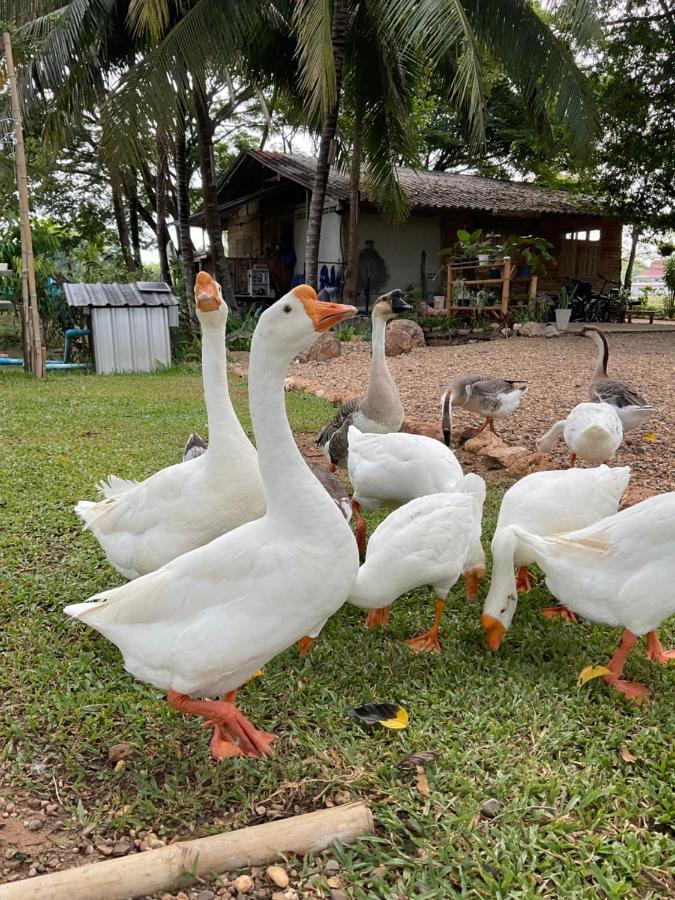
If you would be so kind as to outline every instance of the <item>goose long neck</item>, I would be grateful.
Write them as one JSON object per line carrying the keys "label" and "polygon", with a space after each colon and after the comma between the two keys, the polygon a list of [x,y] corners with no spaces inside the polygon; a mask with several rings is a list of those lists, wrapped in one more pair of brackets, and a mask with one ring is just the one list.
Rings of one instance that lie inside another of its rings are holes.
{"label": "goose long neck", "polygon": [[599,332],[593,332],[593,339],[597,349],[596,367],[594,374],[594,379],[603,378],[607,378],[607,369],[609,354],[609,350],[607,341],[604,335]]}
{"label": "goose long neck", "polygon": [[386,321],[379,316],[373,318],[372,337],[372,348],[371,373],[377,369],[386,368],[385,347],[385,337]]}
{"label": "goose long neck", "polygon": [[202,372],[205,401],[207,412],[209,435],[209,449],[216,452],[226,450],[235,442],[249,441],[236,415],[229,394],[227,372],[227,361],[224,328],[204,328],[202,332]]}
{"label": "goose long neck", "polygon": [[285,520],[306,521],[315,518],[320,509],[335,510],[335,505],[307,466],[296,445],[286,414],[284,380],[290,359],[280,359],[278,354],[266,346],[265,339],[256,331],[252,342],[249,371],[249,401],[251,418],[256,441],[259,467],[267,503],[267,516],[283,516]]}
{"label": "goose long neck", "polygon": [[399,396],[396,387],[386,362],[385,349],[385,336],[386,322],[381,316],[373,317],[372,336],[371,363],[368,388],[364,400],[365,408],[369,409],[374,406],[376,411],[383,403],[387,403],[388,397],[393,394]]}

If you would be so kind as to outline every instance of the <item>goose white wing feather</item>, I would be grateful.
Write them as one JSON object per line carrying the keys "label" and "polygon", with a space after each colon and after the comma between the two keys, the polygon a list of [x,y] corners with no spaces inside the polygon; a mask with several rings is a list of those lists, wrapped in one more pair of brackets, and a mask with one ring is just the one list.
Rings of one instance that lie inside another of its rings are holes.
{"label": "goose white wing feather", "polygon": [[603,465],[593,468],[575,468],[560,470],[536,472],[522,478],[505,493],[501,504],[496,528],[496,532],[511,525],[518,525],[527,531],[541,535],[553,534],[581,528],[615,513],[618,509],[621,497],[629,482],[631,471],[630,467],[610,467]]}
{"label": "goose white wing feather", "polygon": [[[124,657],[126,669],[134,676],[163,690],[171,689],[194,696],[216,696],[239,686],[268,660],[306,634],[315,630],[346,601],[356,569],[356,549],[348,525],[330,502],[342,538],[335,550],[355,564],[353,573],[349,567],[326,569],[324,548],[315,549],[290,531],[281,536],[275,524],[266,518],[251,522],[169,563],[162,568],[115,589],[99,593],[88,602],[68,606],[65,612],[93,627],[118,646]],[[251,552],[254,547],[265,547],[265,553]],[[311,605],[306,602],[308,595],[316,599]]]}
{"label": "goose white wing feather", "polygon": [[616,409],[608,403],[579,403],[569,414],[566,420],[563,433],[564,440],[571,452],[590,464],[597,465],[613,458],[623,439],[623,429]]}
{"label": "goose white wing feather", "polygon": [[84,520],[86,528],[94,532],[109,561],[129,579],[155,570],[171,559],[210,541],[247,520],[262,516],[265,507],[255,451],[250,445],[249,464],[246,464],[247,448],[243,445],[236,474],[210,464],[208,454],[167,467],[125,492],[86,506],[81,503],[75,508]]}
{"label": "goose white wing feather", "polygon": [[428,494],[453,491],[463,477],[462,468],[454,454],[450,449],[433,438],[405,433],[365,434],[352,426],[349,430],[348,472],[354,491],[353,497],[365,510],[370,511],[381,505],[397,505]]}
{"label": "goose white wing feather", "polygon": [[654,629],[675,612],[675,492],[653,497],[580,530],[547,537],[535,536],[516,528],[516,538],[530,547],[544,572],[549,590],[568,608],[594,622],[615,626],[621,625],[636,634],[643,634]]}
{"label": "goose white wing feather", "polygon": [[349,603],[365,608],[382,608],[404,593],[418,586],[431,584],[444,596],[459,577],[466,561],[473,522],[474,506],[472,496],[462,493],[432,494],[412,500],[389,515],[378,527],[369,540],[365,562],[361,567]]}

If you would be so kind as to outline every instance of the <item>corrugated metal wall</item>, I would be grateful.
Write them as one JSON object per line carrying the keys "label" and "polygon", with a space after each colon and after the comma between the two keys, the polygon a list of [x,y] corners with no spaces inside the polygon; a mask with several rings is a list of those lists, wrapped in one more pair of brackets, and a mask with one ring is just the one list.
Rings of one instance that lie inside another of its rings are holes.
{"label": "corrugated metal wall", "polygon": [[171,359],[167,307],[104,307],[91,309],[96,373],[102,374],[121,372],[138,372],[149,371],[160,365],[170,365]]}

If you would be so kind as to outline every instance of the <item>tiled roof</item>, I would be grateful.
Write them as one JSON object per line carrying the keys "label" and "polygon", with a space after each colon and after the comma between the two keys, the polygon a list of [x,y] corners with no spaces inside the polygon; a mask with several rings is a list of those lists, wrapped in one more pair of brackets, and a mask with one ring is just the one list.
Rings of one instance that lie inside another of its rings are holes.
{"label": "tiled roof", "polygon": [[160,282],[137,282],[129,284],[77,283],[67,283],[63,285],[68,305],[78,307],[132,307],[155,306],[173,306],[178,305],[178,301],[167,284]]}
{"label": "tiled roof", "polygon": [[[583,213],[601,215],[603,210],[589,197],[540,187],[524,182],[507,181],[452,173],[399,167],[397,171],[400,183],[414,207],[436,209],[477,209],[499,214]],[[317,161],[312,157],[296,154],[292,155],[271,151],[247,150],[245,154],[281,175],[311,189]],[[327,194],[336,199],[349,200],[349,176],[331,168],[328,181]],[[364,192],[365,199],[373,200]]]}

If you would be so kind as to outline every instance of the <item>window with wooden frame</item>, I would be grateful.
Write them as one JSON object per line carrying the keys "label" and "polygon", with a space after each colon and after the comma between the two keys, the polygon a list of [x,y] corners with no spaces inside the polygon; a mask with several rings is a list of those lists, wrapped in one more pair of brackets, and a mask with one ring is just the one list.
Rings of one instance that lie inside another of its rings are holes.
{"label": "window with wooden frame", "polygon": [[600,264],[602,231],[597,228],[582,228],[563,232],[560,237],[557,272],[562,276],[571,276],[578,277],[584,280],[589,280],[598,274]]}

